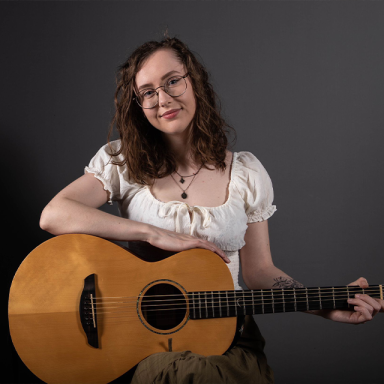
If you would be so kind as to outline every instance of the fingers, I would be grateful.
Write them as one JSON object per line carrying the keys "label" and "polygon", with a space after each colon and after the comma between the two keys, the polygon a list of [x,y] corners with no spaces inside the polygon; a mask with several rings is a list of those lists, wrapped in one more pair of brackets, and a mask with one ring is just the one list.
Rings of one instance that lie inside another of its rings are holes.
{"label": "fingers", "polygon": [[199,239],[199,243],[200,243],[198,247],[201,248],[207,249],[217,254],[228,264],[230,263],[230,261],[224,251],[223,251],[214,244],[208,241]]}
{"label": "fingers", "polygon": [[384,312],[384,300],[379,299],[375,299],[379,305],[380,307],[380,311],[378,312]]}
{"label": "fingers", "polygon": [[176,232],[162,229],[151,225],[151,234],[147,241],[154,246],[165,250],[174,251],[181,251],[194,248],[201,248],[209,250],[219,255],[226,263],[230,263],[229,259],[225,253],[213,243],[207,240],[197,238],[191,235]]}
{"label": "fingers", "polygon": [[365,277],[360,277],[360,278],[353,282],[347,285],[350,286],[360,286],[362,288],[368,288],[369,286],[367,279],[363,278]]}
{"label": "fingers", "polygon": [[356,312],[360,312],[363,317],[359,322],[363,322],[371,320],[381,309],[381,305],[374,299],[368,295],[364,294],[356,294],[354,298],[348,299],[348,303],[354,305],[354,309]]}
{"label": "fingers", "polygon": [[380,307],[380,312],[384,312],[384,300],[379,299],[375,299],[378,303]]}
{"label": "fingers", "polygon": [[[379,300],[373,298],[368,295],[364,294],[356,294],[354,298],[349,299],[348,302],[354,306],[354,310],[360,313],[362,317],[359,323],[371,320],[378,312],[383,311],[384,304]],[[348,285],[351,286],[359,286],[362,288],[368,288],[369,286],[368,281],[364,277],[360,277],[360,278],[353,282]]]}

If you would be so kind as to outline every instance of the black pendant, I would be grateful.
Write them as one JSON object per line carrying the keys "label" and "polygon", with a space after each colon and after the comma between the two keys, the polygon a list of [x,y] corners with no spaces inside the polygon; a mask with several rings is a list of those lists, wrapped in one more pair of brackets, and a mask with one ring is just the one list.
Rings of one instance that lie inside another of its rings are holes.
{"label": "black pendant", "polygon": [[186,193],[184,191],[183,194],[180,196],[184,199],[186,199],[188,197]]}
{"label": "black pendant", "polygon": [[186,181],[182,178],[184,177],[182,177],[181,176],[180,183],[184,183]]}

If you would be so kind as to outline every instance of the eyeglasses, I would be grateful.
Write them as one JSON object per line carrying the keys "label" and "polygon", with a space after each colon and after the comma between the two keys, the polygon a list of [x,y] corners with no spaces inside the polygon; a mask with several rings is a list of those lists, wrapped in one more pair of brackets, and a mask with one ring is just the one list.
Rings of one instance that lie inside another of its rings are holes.
{"label": "eyeglasses", "polygon": [[158,89],[162,87],[165,92],[172,97],[176,97],[180,96],[184,94],[187,88],[187,83],[185,79],[189,74],[188,73],[183,76],[173,76],[167,79],[164,85],[160,86],[155,89],[151,88],[147,88],[140,91],[137,95],[136,100],[140,107],[147,109],[152,109],[158,104],[159,100]]}

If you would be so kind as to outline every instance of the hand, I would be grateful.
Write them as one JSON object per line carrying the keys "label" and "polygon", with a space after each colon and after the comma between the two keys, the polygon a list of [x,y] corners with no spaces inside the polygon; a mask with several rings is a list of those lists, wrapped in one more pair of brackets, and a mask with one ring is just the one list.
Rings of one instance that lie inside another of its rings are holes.
{"label": "hand", "polygon": [[[379,311],[384,312],[384,300],[377,299],[373,298],[366,294],[356,294],[354,298],[350,298],[347,302],[353,306],[354,311],[348,310],[328,310],[318,311],[317,314],[333,321],[355,324],[362,324],[373,319],[373,318]],[[348,285],[350,286],[359,286],[362,288],[368,288],[369,284],[365,278],[362,277]]]}
{"label": "hand", "polygon": [[200,239],[190,235],[174,232],[150,225],[149,224],[148,234],[145,240],[152,245],[158,248],[169,251],[178,252],[194,248],[201,248],[209,250],[217,254],[229,265],[230,261],[224,252],[220,249],[213,243],[206,240]]}

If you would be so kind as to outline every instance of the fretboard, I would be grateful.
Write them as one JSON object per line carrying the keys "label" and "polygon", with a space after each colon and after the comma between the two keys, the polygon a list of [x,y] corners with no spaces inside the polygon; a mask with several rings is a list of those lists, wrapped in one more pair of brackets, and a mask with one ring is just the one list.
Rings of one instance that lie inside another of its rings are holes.
{"label": "fretboard", "polygon": [[348,298],[354,298],[356,294],[367,294],[375,298],[379,298],[383,299],[383,285],[374,285],[364,289],[359,287],[353,286],[317,287],[255,290],[214,291],[188,292],[189,301],[190,319],[202,319],[224,317],[231,317],[241,315],[250,315],[289,312],[314,310],[325,309],[343,309],[354,308],[347,302]]}

